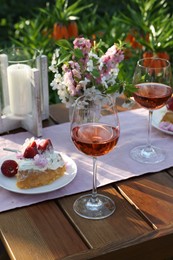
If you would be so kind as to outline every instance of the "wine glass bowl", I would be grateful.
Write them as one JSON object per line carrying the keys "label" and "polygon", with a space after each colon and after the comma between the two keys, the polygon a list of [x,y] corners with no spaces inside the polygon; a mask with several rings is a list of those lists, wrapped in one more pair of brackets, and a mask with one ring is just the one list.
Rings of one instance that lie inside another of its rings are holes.
{"label": "wine glass bowl", "polygon": [[153,164],[161,162],[165,159],[165,153],[160,148],[156,147],[151,144],[151,131],[152,115],[153,111],[162,107],[166,104],[167,100],[171,97],[172,93],[172,78],[170,62],[167,60],[151,57],[153,58],[147,58],[139,60],[137,63],[133,79],[133,83],[137,90],[133,94],[134,100],[140,105],[145,108],[149,110],[148,136],[147,144],[136,147],[131,150],[130,154],[133,159],[142,163],[148,163]]}
{"label": "wine glass bowl", "polygon": [[93,184],[92,193],[83,196],[77,199],[74,204],[73,207],[76,213],[81,216],[85,218],[92,219],[101,219],[110,216],[115,210],[115,206],[114,201],[110,198],[104,195],[97,193],[97,158],[106,154],[113,150],[116,146],[119,138],[119,122],[117,113],[115,107],[114,101],[110,96],[99,94],[92,96],[83,96],[77,99],[74,108],[71,123],[71,138],[74,144],[79,151],[88,156],[93,158]]}

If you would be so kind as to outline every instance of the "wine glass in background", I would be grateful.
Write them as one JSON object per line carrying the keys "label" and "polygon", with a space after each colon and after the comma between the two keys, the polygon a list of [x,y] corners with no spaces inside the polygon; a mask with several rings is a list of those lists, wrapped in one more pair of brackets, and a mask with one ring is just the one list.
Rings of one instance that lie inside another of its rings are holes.
{"label": "wine glass in background", "polygon": [[133,94],[135,101],[143,107],[149,110],[148,133],[148,137],[147,144],[136,147],[131,150],[130,154],[133,159],[142,163],[146,163],[153,164],[161,162],[165,159],[165,152],[158,147],[153,146],[151,143],[151,138],[152,116],[153,110],[159,109],[165,105],[167,101],[172,95],[172,81],[171,66],[169,61],[164,59],[157,58],[151,57],[153,58],[148,58],[142,59],[137,62],[136,68],[134,73],[133,82],[137,89]]}
{"label": "wine glass in background", "polygon": [[[110,198],[104,195],[97,193],[97,157],[107,154],[116,147],[119,137],[120,132],[118,115],[115,108],[114,100],[110,96],[99,94],[92,96],[83,96],[78,98],[75,104],[71,121],[71,137],[73,142],[77,149],[86,155],[93,157],[93,186],[92,193],[82,196],[76,200],[73,206],[74,209],[77,214],[85,218],[92,219],[102,219],[111,215],[115,210],[115,206],[114,201]],[[83,176],[83,180],[85,183],[85,176]]]}

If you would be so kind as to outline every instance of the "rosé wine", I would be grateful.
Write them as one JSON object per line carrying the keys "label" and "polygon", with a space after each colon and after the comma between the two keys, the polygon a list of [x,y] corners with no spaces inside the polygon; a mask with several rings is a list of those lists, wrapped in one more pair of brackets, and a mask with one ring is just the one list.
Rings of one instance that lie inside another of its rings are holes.
{"label": "ros\u00e9 wine", "polygon": [[118,127],[114,127],[104,124],[94,123],[87,123],[89,124],[84,124],[80,126],[74,127],[72,130],[72,139],[75,145],[79,150],[85,154],[92,156],[101,156],[110,152],[116,145],[118,141],[119,137],[119,129]]}
{"label": "ros\u00e9 wine", "polygon": [[146,108],[151,110],[158,109],[164,106],[169,98],[170,98],[172,94],[172,90],[171,87],[164,84],[158,83],[140,83],[142,84],[138,84],[135,86],[139,89],[137,91],[133,93],[134,98],[137,103]]}

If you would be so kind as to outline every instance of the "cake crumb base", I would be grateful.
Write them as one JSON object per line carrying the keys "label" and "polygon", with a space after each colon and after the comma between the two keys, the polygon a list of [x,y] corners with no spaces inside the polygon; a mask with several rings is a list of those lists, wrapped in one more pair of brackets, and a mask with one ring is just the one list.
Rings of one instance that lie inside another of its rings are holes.
{"label": "cake crumb base", "polygon": [[49,169],[42,172],[43,171],[19,171],[16,176],[17,177],[17,181],[16,184],[18,188],[23,189],[28,189],[36,187],[38,187],[51,184],[53,182],[59,178],[64,175],[66,169],[64,164],[64,166],[62,167],[57,168],[59,169],[53,170]]}

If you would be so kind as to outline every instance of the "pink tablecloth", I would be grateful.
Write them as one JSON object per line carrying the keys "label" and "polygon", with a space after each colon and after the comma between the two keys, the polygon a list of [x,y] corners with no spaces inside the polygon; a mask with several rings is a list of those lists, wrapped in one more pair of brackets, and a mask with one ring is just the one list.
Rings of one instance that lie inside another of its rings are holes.
{"label": "pink tablecloth", "polygon": [[[134,146],[145,143],[147,138],[147,132],[148,112],[144,108],[130,111],[119,113],[121,129],[121,133],[118,145],[115,150],[110,153],[109,154],[99,158],[98,163],[98,186],[102,186],[113,182],[122,180],[141,175],[150,172],[156,172],[169,167],[173,166],[172,147],[173,149],[173,136],[163,133],[153,127],[152,138],[153,143],[166,151],[166,160],[161,163],[153,165],[142,164],[134,161],[130,158],[129,153]],[[43,138],[51,138],[53,144],[55,149],[65,153],[69,156],[76,162],[78,169],[75,179],[68,185],[58,190],[48,193],[36,195],[24,195],[11,192],[0,187],[0,212],[15,208],[33,204],[39,202],[56,198],[92,189],[92,160],[79,152],[74,146],[70,138],[69,127],[69,123],[64,123],[66,124],[56,125],[43,129]],[[0,156],[6,156],[11,153],[3,150],[4,147],[11,147],[18,150],[26,138],[31,137],[31,134],[27,132],[2,136],[0,138]]]}

